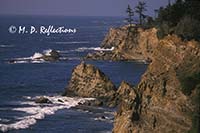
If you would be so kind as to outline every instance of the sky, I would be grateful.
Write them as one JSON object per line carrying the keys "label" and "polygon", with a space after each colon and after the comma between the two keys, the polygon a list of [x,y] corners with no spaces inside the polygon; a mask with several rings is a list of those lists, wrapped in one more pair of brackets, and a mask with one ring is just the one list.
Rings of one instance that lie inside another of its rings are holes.
{"label": "sky", "polygon": [[[129,3],[133,9],[137,4],[138,0],[0,0],[0,14],[4,15],[8,14],[15,15],[52,15],[73,16],[124,16],[126,15],[125,11]],[[145,14],[152,16],[154,15],[154,9],[158,9],[161,6],[166,6],[168,2],[168,0],[146,0],[147,6],[147,10],[148,10]]]}

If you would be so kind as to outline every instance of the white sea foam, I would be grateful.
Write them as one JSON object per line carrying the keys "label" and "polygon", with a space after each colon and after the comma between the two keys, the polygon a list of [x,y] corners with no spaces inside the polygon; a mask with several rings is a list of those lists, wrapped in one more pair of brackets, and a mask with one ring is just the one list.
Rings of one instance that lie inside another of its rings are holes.
{"label": "white sea foam", "polygon": [[[38,120],[45,118],[46,115],[52,115],[57,111],[61,109],[65,109],[76,106],[77,105],[80,103],[84,103],[87,100],[95,100],[92,98],[74,98],[58,96],[44,96],[47,98],[52,102],[52,104],[48,104],[41,106],[39,105],[41,104],[37,104],[32,100],[38,97],[32,98],[31,97],[32,101],[24,102],[20,103],[23,105],[31,105],[31,107],[13,108],[14,111],[21,111],[27,113],[27,116],[22,117],[18,118],[17,122],[9,124],[1,124],[0,122],[0,131],[5,132],[15,129],[23,129],[27,128],[32,125],[34,125],[37,121]],[[30,97],[24,97],[26,98],[30,101]]]}
{"label": "white sea foam", "polygon": [[110,48],[106,48],[96,47],[82,47],[75,50],[76,51],[80,52],[83,51],[89,50],[102,51],[113,51],[114,49],[114,47]]}
{"label": "white sea foam", "polygon": [[58,50],[59,53],[64,53],[62,54],[66,53],[70,53],[71,51],[75,51],[73,50]]}
{"label": "white sea foam", "polygon": [[42,60],[17,60],[11,63],[14,64],[20,64],[33,63],[33,64],[40,63],[44,63],[45,61],[41,59]]}
{"label": "white sea foam", "polygon": [[114,47],[110,48],[106,48],[96,47],[82,47],[78,48],[74,50],[59,50],[58,52],[62,54],[73,52],[82,52],[91,50],[98,51],[113,51],[114,49]]}
{"label": "white sea foam", "polygon": [[14,47],[14,45],[0,45],[1,48],[7,48]]}
{"label": "white sea foam", "polygon": [[56,44],[86,44],[91,42],[88,41],[74,41],[70,42],[53,42]]}
{"label": "white sea foam", "polygon": [[46,62],[42,59],[38,60],[32,60],[31,63],[42,63]]}
{"label": "white sea foam", "polygon": [[34,55],[30,57],[26,57],[32,59],[35,60],[33,59],[38,59],[42,57],[44,55],[42,54],[37,52],[35,53],[34,54]]}
{"label": "white sea foam", "polygon": [[25,57],[19,58],[15,58],[15,60],[20,60],[18,61],[23,60],[28,60],[32,59],[32,55],[31,57]]}
{"label": "white sea foam", "polygon": [[46,49],[48,50],[44,50],[43,53],[41,53],[37,52],[32,55],[34,56],[27,57],[17,58],[16,57],[12,63],[14,64],[27,63],[44,63],[45,61],[41,58],[45,55],[49,56],[51,51],[53,50],[51,49]]}
{"label": "white sea foam", "polygon": [[72,57],[68,58],[68,60],[81,60],[81,58],[79,57]]}
{"label": "white sea foam", "polygon": [[27,61],[23,60],[19,61],[21,60],[17,61],[17,60],[12,63],[14,64],[23,64],[21,63],[25,64],[23,63],[30,63]]}
{"label": "white sea foam", "polygon": [[43,53],[48,56],[52,56],[51,55],[50,53],[52,52],[52,49],[46,49],[48,50],[44,50]]}
{"label": "white sea foam", "polygon": [[105,118],[99,117],[93,119],[96,121],[105,121],[111,123],[113,122],[113,117],[106,117],[105,115]]}

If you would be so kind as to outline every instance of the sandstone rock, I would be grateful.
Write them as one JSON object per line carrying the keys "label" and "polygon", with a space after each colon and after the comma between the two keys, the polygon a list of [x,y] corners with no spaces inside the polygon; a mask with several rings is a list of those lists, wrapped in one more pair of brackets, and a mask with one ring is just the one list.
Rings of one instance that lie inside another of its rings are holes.
{"label": "sandstone rock", "polygon": [[121,60],[123,61],[130,60],[146,62],[150,62],[151,60],[151,55],[154,49],[158,44],[157,31],[155,28],[146,30],[144,30],[140,28],[135,27],[131,33],[128,32],[128,26],[124,26],[122,27],[114,29],[112,27],[109,32],[106,36],[101,45],[102,48],[109,48],[114,47],[114,50],[110,52],[104,52],[102,55],[100,52],[90,53],[86,56],[86,59],[101,60],[112,60],[117,61]]}
{"label": "sandstone rock", "polygon": [[[173,35],[174,36],[169,36],[160,41],[158,45],[153,52],[151,56],[152,62],[143,76],[141,81],[138,86],[134,89],[137,95],[129,96],[127,92],[129,91],[131,87],[129,87],[125,84],[122,86],[127,86],[126,89],[118,90],[120,94],[125,94],[126,98],[122,100],[119,108],[115,117],[115,120],[113,132],[118,133],[134,132],[141,133],[151,132],[162,133],[186,133],[190,131],[199,132],[199,102],[200,98],[199,95],[200,77],[196,76],[200,73],[200,44],[194,41],[186,42],[182,41],[178,37]],[[189,86],[190,94],[184,89],[187,85],[185,80],[189,79]],[[194,74],[196,78],[191,78]]]}
{"label": "sandstone rock", "polygon": [[86,64],[82,62],[80,65],[76,66],[72,73],[72,76],[66,89],[66,95],[73,95],[83,97],[91,97],[99,99],[100,101],[104,103],[104,105],[109,105],[113,104],[115,98],[115,94],[116,88],[109,78],[102,72],[99,69],[92,65],[88,64]]}
{"label": "sandstone rock", "polygon": [[134,128],[132,122],[132,120],[138,120],[139,118],[139,110],[138,106],[140,103],[140,97],[136,91],[136,88],[129,84],[124,81],[123,81],[117,91],[119,103],[120,103],[117,112],[116,116],[115,114],[114,127],[113,132],[120,132],[127,133],[132,132],[132,128]]}

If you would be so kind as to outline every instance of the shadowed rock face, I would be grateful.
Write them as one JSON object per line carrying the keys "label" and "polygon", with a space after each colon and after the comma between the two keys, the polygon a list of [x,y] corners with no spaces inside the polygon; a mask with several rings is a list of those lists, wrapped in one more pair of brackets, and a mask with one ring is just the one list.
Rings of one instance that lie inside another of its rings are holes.
{"label": "shadowed rock face", "polygon": [[128,26],[124,26],[124,27],[113,29],[112,27],[109,32],[106,36],[101,45],[102,48],[109,48],[114,47],[114,50],[110,52],[96,52],[91,54],[91,53],[87,55],[86,59],[101,60],[127,60],[146,61],[150,61],[151,53],[152,55],[153,50],[157,45],[158,44],[157,31],[155,28],[147,30],[144,30],[140,28],[139,29],[135,28],[132,29],[132,32],[128,32]]}
{"label": "shadowed rock face", "polygon": [[140,106],[138,106],[140,102],[139,96],[138,92],[137,92],[135,87],[134,87],[128,83],[124,81],[123,81],[119,87],[117,92],[119,103],[117,112],[115,115],[115,119],[113,132],[130,132],[132,131],[133,125],[132,120],[138,120],[139,118],[138,111]]}
{"label": "shadowed rock face", "polygon": [[[151,57],[152,61],[144,75],[143,74],[142,79],[138,86],[131,90],[129,94],[125,93],[126,97],[122,99],[117,113],[116,113],[113,132],[118,133],[127,133],[131,132],[138,133],[154,132],[163,133],[186,133],[189,131],[197,133],[199,132],[199,104],[200,98],[199,94],[200,88],[200,44],[194,41],[186,42],[181,41],[177,36],[168,36],[159,42],[158,46],[155,49]],[[120,87],[123,88],[129,88],[130,91],[131,86],[121,85],[127,87]],[[189,93],[187,89],[190,89]]]}
{"label": "shadowed rock face", "polygon": [[55,61],[59,60],[60,56],[58,52],[55,50],[51,50],[48,55],[42,55],[44,56],[40,58],[43,59],[46,61]]}
{"label": "shadowed rock face", "polygon": [[73,95],[83,97],[90,97],[97,98],[102,101],[103,101],[104,104],[109,106],[113,106],[115,105],[114,101],[116,88],[114,85],[106,75],[93,65],[81,63],[80,65],[76,66],[72,73],[72,76],[70,82],[69,80],[69,84],[66,89],[66,95]]}

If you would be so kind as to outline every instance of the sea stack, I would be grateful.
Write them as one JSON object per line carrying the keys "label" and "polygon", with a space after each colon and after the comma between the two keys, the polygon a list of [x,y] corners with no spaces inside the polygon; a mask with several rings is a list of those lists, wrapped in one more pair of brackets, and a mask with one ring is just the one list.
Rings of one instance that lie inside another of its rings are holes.
{"label": "sea stack", "polygon": [[71,78],[67,87],[66,86],[66,91],[65,95],[72,96],[89,97],[96,98],[102,102],[103,102],[104,105],[109,106],[115,106],[115,98],[116,88],[115,86],[107,76],[96,67],[90,64],[85,64],[83,61],[82,63],[74,68],[72,74]]}

